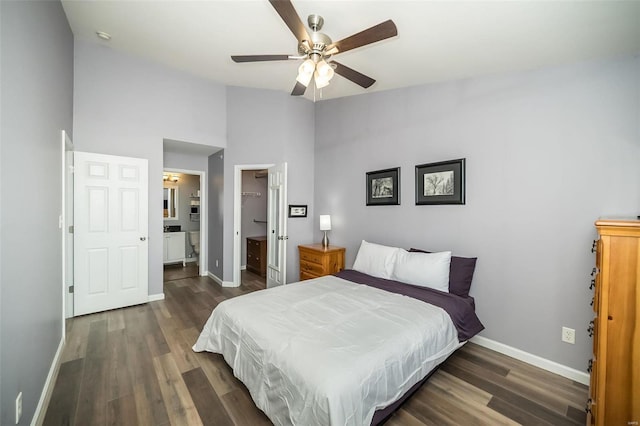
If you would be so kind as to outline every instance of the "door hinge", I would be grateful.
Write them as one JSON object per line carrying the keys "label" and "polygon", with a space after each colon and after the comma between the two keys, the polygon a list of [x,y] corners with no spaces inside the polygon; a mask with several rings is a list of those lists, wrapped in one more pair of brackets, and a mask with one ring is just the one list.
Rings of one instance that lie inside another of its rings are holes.
{"label": "door hinge", "polygon": [[68,227],[68,232],[72,234],[74,233],[74,226],[72,225]]}
{"label": "door hinge", "polygon": [[69,293],[74,293],[74,285],[70,285],[72,286],[69,286]]}

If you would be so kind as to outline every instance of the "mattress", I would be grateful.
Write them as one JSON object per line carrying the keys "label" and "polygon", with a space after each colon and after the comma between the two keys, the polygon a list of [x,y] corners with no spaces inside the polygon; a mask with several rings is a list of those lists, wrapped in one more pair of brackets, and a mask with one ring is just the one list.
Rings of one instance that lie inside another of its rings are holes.
{"label": "mattress", "polygon": [[256,405],[277,425],[369,425],[376,410],[386,407],[398,399],[461,345],[458,331],[450,314],[443,308],[411,297],[332,276],[320,278],[255,292],[224,301],[214,309],[192,350],[220,353],[232,368],[236,377],[246,385]]}

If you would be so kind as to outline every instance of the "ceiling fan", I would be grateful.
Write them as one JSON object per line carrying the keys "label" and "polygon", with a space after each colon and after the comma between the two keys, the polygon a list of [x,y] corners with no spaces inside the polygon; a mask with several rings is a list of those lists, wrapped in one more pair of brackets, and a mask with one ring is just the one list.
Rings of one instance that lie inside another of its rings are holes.
{"label": "ceiling fan", "polygon": [[308,17],[308,25],[312,32],[308,32],[290,0],[268,0],[294,35],[298,41],[298,55],[247,55],[231,56],[232,60],[237,63],[248,62],[291,60],[304,60],[299,68],[296,83],[290,95],[299,96],[304,94],[313,77],[315,87],[319,89],[328,85],[335,72],[340,75],[364,88],[371,87],[375,80],[330,58],[338,54],[392,37],[397,35],[397,28],[392,20],[388,20],[338,41],[334,42],[325,34],[320,32],[324,22],[321,16],[313,14]]}

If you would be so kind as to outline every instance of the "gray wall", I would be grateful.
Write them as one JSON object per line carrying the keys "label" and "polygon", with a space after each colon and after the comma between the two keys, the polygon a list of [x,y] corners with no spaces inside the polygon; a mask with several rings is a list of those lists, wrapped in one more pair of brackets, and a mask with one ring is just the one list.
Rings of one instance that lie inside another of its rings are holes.
{"label": "gray wall", "polygon": [[[476,298],[477,312],[487,329],[481,335],[584,372],[591,353],[591,340],[585,332],[593,314],[589,303],[593,294],[588,288],[594,257],[589,248],[596,235],[593,224],[600,215],[640,215],[640,140],[638,119],[640,115],[640,60],[637,55],[608,62],[581,64],[537,71],[443,83],[322,102],[316,108],[315,185],[315,209],[332,214],[331,242],[347,247],[347,266],[351,267],[361,239],[407,248],[418,247],[433,250],[453,250],[454,254],[479,257],[471,293]],[[414,165],[452,159],[467,157],[466,206],[416,206],[414,202]],[[401,166],[401,206],[365,207],[365,172]],[[576,345],[561,343],[561,326],[576,328]]]}
{"label": "gray wall", "polygon": [[165,169],[177,169],[201,171],[207,171],[208,165],[208,156],[204,155],[194,155],[181,153],[169,152],[163,152],[163,164]]}
{"label": "gray wall", "polygon": [[19,392],[23,392],[23,414],[20,425],[30,424],[62,335],[63,319],[62,303],[61,232],[58,227],[58,217],[61,212],[61,130],[71,131],[72,123],[73,76],[73,38],[60,2],[2,1],[0,5],[1,25],[1,139],[0,192],[2,199],[0,258],[1,304],[0,358],[1,384],[0,425],[15,424],[14,400]]}
{"label": "gray wall", "polygon": [[226,101],[225,86],[113,50],[106,46],[76,40],[75,56],[74,117],[74,142],[76,150],[149,159],[149,294],[158,294],[163,292],[162,271],[162,232],[163,220],[161,206],[162,200],[163,138],[218,147],[226,147]]}
{"label": "gray wall", "polygon": [[241,254],[241,265],[246,266],[246,237],[265,236],[267,227],[266,223],[255,223],[253,220],[266,221],[268,192],[267,191],[267,177],[255,178],[255,171],[251,171],[247,170],[242,172],[242,192],[255,193],[260,193],[260,196],[243,196],[241,206],[241,239],[242,243]]}
{"label": "gray wall", "polygon": [[222,150],[208,157],[208,192],[207,196],[208,202],[208,271],[220,279],[223,279],[223,265],[225,257],[223,248],[224,218],[224,150]]}
{"label": "gray wall", "polygon": [[[288,204],[308,204],[310,217],[313,211],[314,127],[314,104],[306,99],[293,97],[282,92],[234,87],[227,87],[227,116],[228,146],[225,151],[224,174],[224,215],[227,219],[224,224],[224,253],[233,253],[233,182],[235,165],[266,164],[288,162]],[[288,219],[287,282],[298,281],[299,275],[298,253],[297,245],[313,242],[312,217]],[[232,256],[226,256],[224,260],[224,281],[233,281],[233,267]]]}

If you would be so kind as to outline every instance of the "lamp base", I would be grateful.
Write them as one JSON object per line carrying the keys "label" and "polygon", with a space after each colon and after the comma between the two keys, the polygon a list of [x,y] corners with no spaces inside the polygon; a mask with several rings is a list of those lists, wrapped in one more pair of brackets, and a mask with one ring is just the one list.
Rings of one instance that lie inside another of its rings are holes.
{"label": "lamp base", "polygon": [[327,236],[327,231],[324,231],[324,236],[322,240],[322,245],[325,249],[326,248],[329,246],[329,240]]}

